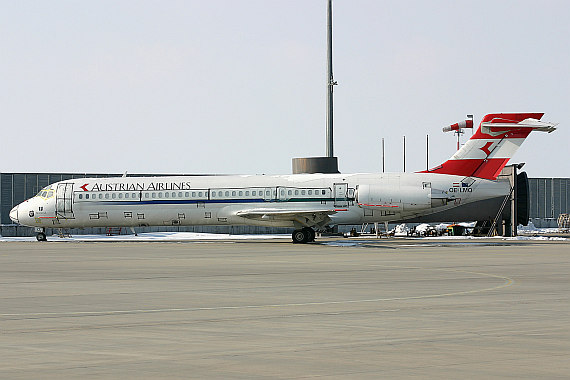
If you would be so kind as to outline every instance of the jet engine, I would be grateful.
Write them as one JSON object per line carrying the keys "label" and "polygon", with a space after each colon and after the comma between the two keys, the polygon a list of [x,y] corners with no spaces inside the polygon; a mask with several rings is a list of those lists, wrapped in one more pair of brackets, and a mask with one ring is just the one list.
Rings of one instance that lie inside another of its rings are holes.
{"label": "jet engine", "polygon": [[357,193],[357,199],[359,206],[364,208],[381,209],[388,209],[408,211],[431,208],[430,188],[423,189],[411,186],[395,186],[369,185],[359,185]]}

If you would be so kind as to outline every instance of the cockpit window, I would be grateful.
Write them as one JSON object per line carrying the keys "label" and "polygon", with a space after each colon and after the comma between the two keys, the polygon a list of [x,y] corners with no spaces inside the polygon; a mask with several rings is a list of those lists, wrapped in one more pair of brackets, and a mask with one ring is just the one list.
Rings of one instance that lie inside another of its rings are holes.
{"label": "cockpit window", "polygon": [[38,197],[47,198],[45,199],[52,197],[54,194],[54,190],[50,187],[52,186],[48,186],[40,190],[36,196]]}

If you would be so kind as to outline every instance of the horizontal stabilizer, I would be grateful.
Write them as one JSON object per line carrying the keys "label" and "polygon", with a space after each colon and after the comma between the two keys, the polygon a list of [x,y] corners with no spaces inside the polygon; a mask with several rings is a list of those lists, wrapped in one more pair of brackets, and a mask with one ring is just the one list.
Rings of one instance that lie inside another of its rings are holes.
{"label": "horizontal stabilizer", "polygon": [[534,131],[538,131],[551,133],[555,130],[558,123],[545,122],[543,121],[531,118],[528,118],[516,124],[511,123],[491,122],[481,122],[481,132],[490,135],[501,134],[507,131],[512,131],[519,130],[523,128],[530,128]]}

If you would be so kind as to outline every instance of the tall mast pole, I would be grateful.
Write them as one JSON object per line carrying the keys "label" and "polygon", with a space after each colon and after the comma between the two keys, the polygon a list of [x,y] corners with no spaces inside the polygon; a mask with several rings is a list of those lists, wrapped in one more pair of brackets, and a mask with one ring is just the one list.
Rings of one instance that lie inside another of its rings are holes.
{"label": "tall mast pole", "polygon": [[340,173],[338,169],[338,162],[337,157],[334,157],[333,144],[333,87],[338,84],[333,80],[332,65],[332,0],[327,0],[327,77],[326,126],[326,157],[317,157],[293,158],[292,162],[293,174],[310,173]]}
{"label": "tall mast pole", "polygon": [[327,15],[327,59],[328,63],[327,78],[327,102],[326,131],[326,157],[334,157],[333,144],[333,86],[337,84],[333,79],[332,60],[332,0],[328,0]]}
{"label": "tall mast pole", "polygon": [[384,138],[382,138],[382,171],[384,174],[385,170],[385,157],[384,142]]}

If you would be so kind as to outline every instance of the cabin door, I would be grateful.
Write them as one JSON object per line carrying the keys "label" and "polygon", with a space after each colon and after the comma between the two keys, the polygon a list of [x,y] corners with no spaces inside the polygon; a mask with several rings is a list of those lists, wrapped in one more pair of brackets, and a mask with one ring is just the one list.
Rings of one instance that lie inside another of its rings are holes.
{"label": "cabin door", "polygon": [[59,183],[56,190],[56,217],[61,218],[74,218],[73,209],[73,183]]}
{"label": "cabin door", "polygon": [[336,183],[335,182],[333,192],[334,190],[334,206],[337,207],[348,207],[348,184],[346,183]]}
{"label": "cabin door", "polygon": [[276,197],[275,190],[276,192],[276,188],[265,188],[264,195],[264,200],[267,201],[274,201]]}
{"label": "cabin door", "polygon": [[288,194],[288,190],[289,192],[292,190],[289,190],[285,187],[278,187],[277,190],[278,200],[281,201],[287,201],[291,198],[290,197]]}

